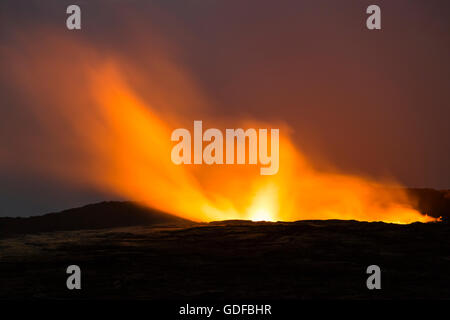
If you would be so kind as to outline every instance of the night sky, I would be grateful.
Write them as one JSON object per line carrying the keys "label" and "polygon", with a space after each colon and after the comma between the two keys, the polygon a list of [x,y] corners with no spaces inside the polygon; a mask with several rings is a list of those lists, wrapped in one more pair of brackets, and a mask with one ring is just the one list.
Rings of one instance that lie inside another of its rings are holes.
{"label": "night sky", "polygon": [[[330,163],[344,171],[376,177],[389,176],[410,187],[450,188],[450,18],[450,2],[446,0],[365,1],[361,0],[230,1],[218,0],[166,1],[36,1],[2,0],[0,4],[0,145],[0,216],[27,216],[58,210],[102,200],[109,200],[114,196],[82,185],[70,186],[54,177],[43,175],[21,164],[24,157],[31,161],[40,157],[38,144],[28,152],[21,147],[28,138],[39,134],[30,111],[33,99],[24,99],[28,92],[13,80],[17,70],[25,65],[18,62],[30,59],[43,50],[46,34],[57,33],[100,49],[103,53],[120,56],[143,75],[150,74],[157,62],[153,61],[155,51],[166,53],[185,71],[208,103],[206,114],[221,118],[254,119],[264,121],[279,121],[290,125],[294,142],[320,166]],[[365,10],[370,3],[380,5],[382,12],[382,31],[368,31],[365,25]],[[68,31],[65,26],[66,6],[77,3],[82,9],[82,31]],[[200,111],[180,106],[181,114],[192,121],[202,115]],[[42,115],[46,113],[45,105],[36,102]],[[10,52],[20,52],[19,56],[12,60]],[[168,94],[176,94],[176,88],[169,89]],[[44,140],[41,145],[52,144],[51,140]],[[50,69],[52,61],[43,59]],[[139,88],[144,96],[146,88]]]}

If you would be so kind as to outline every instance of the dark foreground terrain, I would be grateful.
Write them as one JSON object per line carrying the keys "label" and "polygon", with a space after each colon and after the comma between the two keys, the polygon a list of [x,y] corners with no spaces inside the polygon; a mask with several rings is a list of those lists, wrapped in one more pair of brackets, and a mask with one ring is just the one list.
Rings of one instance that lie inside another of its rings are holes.
{"label": "dark foreground terrain", "polygon": [[[400,225],[346,221],[307,221],[291,223],[255,223],[239,221],[230,221],[198,225],[158,225],[96,230],[64,231],[11,236],[0,240],[0,299],[54,299],[105,299],[206,299],[211,300],[264,298],[277,299],[330,298],[349,299],[372,298],[450,298],[450,225],[446,223]],[[382,290],[369,291],[366,287],[366,267],[372,264],[380,265],[382,272]],[[80,265],[82,272],[82,289],[70,291],[66,287],[66,267],[72,264]]]}
{"label": "dark foreground terrain", "polygon": [[[232,300],[269,299],[274,300],[320,298],[361,299],[369,298],[390,299],[427,298],[450,299],[450,190],[409,189],[410,194],[417,199],[417,209],[434,217],[443,217],[440,223],[402,225],[348,221],[307,221],[288,223],[256,223],[241,221],[233,221],[199,224],[129,202],[105,202],[29,218],[0,218],[0,299],[173,299]],[[366,268],[373,264],[380,266],[382,273],[382,289],[369,291],[366,286]],[[69,265],[80,265],[82,274],[82,290],[68,290],[66,286],[66,270]]]}

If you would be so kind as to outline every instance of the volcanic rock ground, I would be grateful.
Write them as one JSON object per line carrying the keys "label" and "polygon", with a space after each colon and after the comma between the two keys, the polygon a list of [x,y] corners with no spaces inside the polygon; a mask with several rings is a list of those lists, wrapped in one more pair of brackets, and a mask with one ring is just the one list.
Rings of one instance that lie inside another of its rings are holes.
{"label": "volcanic rock ground", "polygon": [[[0,239],[0,299],[188,299],[222,300],[227,299],[295,299],[318,298],[358,299],[373,298],[387,299],[428,298],[450,298],[450,225],[444,222],[439,223],[402,225],[331,220],[327,221],[307,221],[288,223],[258,223],[235,221],[200,224],[172,223],[164,225],[140,226],[94,230],[60,231],[16,235]],[[82,290],[66,290],[66,267],[72,264],[80,265],[82,272]],[[372,264],[380,265],[382,272],[382,289],[369,291],[366,287],[366,267]]]}

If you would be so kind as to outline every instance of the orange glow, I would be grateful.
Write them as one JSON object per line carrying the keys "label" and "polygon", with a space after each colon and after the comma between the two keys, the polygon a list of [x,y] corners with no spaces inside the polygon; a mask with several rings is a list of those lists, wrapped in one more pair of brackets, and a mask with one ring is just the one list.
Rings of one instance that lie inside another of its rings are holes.
{"label": "orange glow", "polygon": [[[93,73],[92,91],[110,139],[101,135],[94,127],[90,129],[99,138],[98,145],[93,146],[92,152],[103,149],[105,153],[96,155],[104,166],[102,174],[92,174],[99,186],[154,207],[197,221],[205,221],[229,219],[246,219],[258,221],[290,221],[304,219],[351,219],[363,221],[381,221],[399,223],[410,223],[416,221],[434,221],[429,217],[425,216],[413,209],[406,195],[399,189],[386,189],[382,184],[355,176],[333,173],[324,173],[316,171],[284,135],[280,142],[280,173],[273,176],[261,176],[257,167],[245,166],[235,167],[213,166],[208,169],[204,166],[174,165],[169,158],[173,144],[170,140],[171,127],[163,121],[162,116],[152,112],[152,108],[137,97],[121,79],[119,73],[110,66]],[[240,186],[233,192],[236,182]]]}
{"label": "orange glow", "polygon": [[279,208],[278,201],[278,190],[276,186],[272,184],[261,188],[256,195],[254,199],[252,199],[251,204],[248,210],[248,219],[255,221],[277,221],[279,215],[278,208]]}
{"label": "orange glow", "polygon": [[[194,85],[165,60],[158,60],[162,70],[156,71],[160,77],[148,83],[148,96],[144,97],[137,93],[124,75],[130,73],[118,57],[105,62],[94,53],[82,47],[57,42],[57,48],[63,48],[80,58],[76,60],[51,56],[52,51],[36,53],[36,60],[29,61],[15,60],[25,68],[17,73],[18,82],[28,91],[28,98],[43,102],[47,109],[32,110],[46,132],[42,134],[51,144],[39,142],[41,157],[33,165],[44,174],[56,176],[72,184],[88,185],[146,205],[196,221],[207,221],[231,219],[245,219],[257,221],[291,221],[309,219],[350,219],[362,221],[381,221],[397,223],[427,222],[436,220],[418,212],[404,191],[392,181],[384,182],[338,172],[322,172],[315,169],[312,163],[291,141],[282,126],[257,122],[245,123],[227,123],[222,119],[204,118],[206,126],[220,128],[280,128],[280,168],[278,174],[271,176],[260,176],[258,166],[245,165],[219,166],[174,165],[171,160],[171,150],[174,144],[170,139],[172,130],[178,127],[191,127],[193,119],[180,119],[174,116],[176,109],[198,102]],[[174,96],[162,94],[157,83],[171,80],[179,84],[179,90],[167,90]],[[49,65],[40,63],[41,55],[54,62],[49,81],[40,80],[49,77]]]}

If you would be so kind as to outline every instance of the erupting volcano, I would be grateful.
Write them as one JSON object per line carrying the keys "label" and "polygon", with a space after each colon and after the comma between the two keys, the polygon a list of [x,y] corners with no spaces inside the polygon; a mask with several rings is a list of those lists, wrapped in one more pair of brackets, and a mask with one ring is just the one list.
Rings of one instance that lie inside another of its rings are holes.
{"label": "erupting volcano", "polygon": [[[291,140],[289,126],[281,122],[268,123],[252,120],[238,122],[212,116],[208,109],[208,103],[188,75],[164,56],[152,56],[159,66],[151,69],[150,79],[142,80],[141,72],[129,66],[120,56],[108,54],[73,40],[67,41],[55,35],[46,40],[45,46],[23,43],[23,53],[36,48],[34,56],[26,56],[14,51],[3,52],[15,66],[12,77],[16,84],[24,89],[32,109],[27,111],[35,120],[36,130],[15,146],[11,153],[3,157],[4,166],[23,166],[45,175],[61,179],[68,184],[90,186],[193,221],[205,221],[239,219],[274,221],[291,221],[311,219],[337,219],[392,222],[397,223],[427,222],[436,220],[415,210],[414,199],[409,198],[395,181],[382,181],[344,173],[332,168],[325,170],[316,169],[313,162]],[[272,176],[260,176],[258,168],[247,164],[223,165],[175,165],[171,160],[171,132],[176,128],[192,124],[193,119],[179,116],[186,107],[197,117],[201,116],[209,124],[222,129],[230,124],[236,128],[280,128],[279,147],[279,172]],[[29,152],[34,150],[38,146],[39,157],[31,157]],[[19,161],[13,157],[18,153],[22,155]],[[133,89],[133,83],[142,89]],[[46,64],[51,59],[52,67]],[[53,77],[46,77],[50,71]]]}
{"label": "erupting volcano", "polygon": [[[275,318],[291,319],[303,311],[302,300],[318,314],[310,299],[448,299],[450,295],[450,166],[450,107],[449,19],[443,14],[450,9],[450,1],[384,1],[370,6],[362,1],[144,1],[80,1],[79,5],[60,1],[27,1],[1,0],[0,5],[0,98],[0,300],[58,299],[147,300],[143,306],[161,319],[197,315],[211,318],[231,315],[228,305],[249,311],[249,305],[272,305]],[[259,316],[232,311],[234,316]],[[195,313],[185,311],[195,305]]]}

